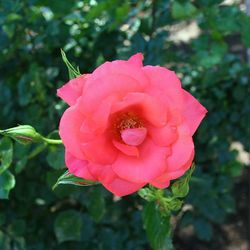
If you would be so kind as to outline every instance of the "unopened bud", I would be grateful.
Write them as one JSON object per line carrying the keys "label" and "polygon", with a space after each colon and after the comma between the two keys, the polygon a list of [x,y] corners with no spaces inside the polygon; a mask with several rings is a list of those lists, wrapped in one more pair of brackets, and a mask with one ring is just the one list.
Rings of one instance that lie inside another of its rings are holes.
{"label": "unopened bud", "polygon": [[33,142],[37,142],[42,140],[42,136],[38,133],[36,131],[32,126],[28,125],[19,125],[19,126],[11,128],[4,130],[0,130],[0,134],[5,135],[3,136],[8,136],[17,141],[21,143],[26,144]]}

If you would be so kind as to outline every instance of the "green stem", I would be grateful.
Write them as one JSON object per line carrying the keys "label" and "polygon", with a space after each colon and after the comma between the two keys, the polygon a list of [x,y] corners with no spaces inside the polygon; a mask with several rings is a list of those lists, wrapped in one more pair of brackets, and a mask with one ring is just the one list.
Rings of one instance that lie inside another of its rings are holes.
{"label": "green stem", "polygon": [[62,140],[55,139],[51,139],[43,137],[42,136],[42,140],[48,144],[55,144],[53,145],[63,144]]}

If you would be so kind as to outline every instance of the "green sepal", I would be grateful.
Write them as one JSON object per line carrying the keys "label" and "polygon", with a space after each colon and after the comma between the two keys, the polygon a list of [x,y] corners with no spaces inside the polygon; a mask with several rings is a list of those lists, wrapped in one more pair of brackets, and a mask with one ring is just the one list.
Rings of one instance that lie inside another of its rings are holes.
{"label": "green sepal", "polygon": [[176,181],[175,181],[173,185],[171,185],[171,190],[173,194],[174,197],[182,198],[186,196],[188,196],[187,195],[189,191],[189,184],[192,174],[195,169],[195,165],[193,164],[189,170],[187,171],[185,175]]}
{"label": "green sepal", "polygon": [[36,131],[32,126],[28,125],[17,125],[19,126],[3,130],[0,130],[0,134],[4,135],[2,136],[7,136],[11,138],[20,143],[24,144],[28,144],[32,142],[37,142],[42,140],[42,136],[38,133]]}
{"label": "green sepal", "polygon": [[63,184],[69,184],[79,186],[90,186],[99,184],[99,182],[96,182],[88,180],[82,179],[84,178],[77,177],[72,174],[67,170],[65,173],[60,176],[55,184],[52,189],[54,190],[58,185]]}
{"label": "green sepal", "polygon": [[69,75],[69,79],[73,79],[80,76],[81,74],[78,66],[76,69],[69,61],[67,58],[67,57],[64,51],[61,48],[61,52],[62,58],[67,67]]}

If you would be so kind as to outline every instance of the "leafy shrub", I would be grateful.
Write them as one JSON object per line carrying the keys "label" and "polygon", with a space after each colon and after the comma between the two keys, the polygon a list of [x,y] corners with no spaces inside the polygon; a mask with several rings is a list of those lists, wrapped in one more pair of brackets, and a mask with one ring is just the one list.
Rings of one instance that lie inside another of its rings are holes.
{"label": "leafy shrub", "polygon": [[[67,73],[60,56],[60,47],[65,50],[69,59],[79,66],[81,72],[89,72],[104,61],[119,58],[126,58],[133,53],[140,51],[144,53],[146,64],[165,65],[175,70],[180,76],[185,87],[207,107],[209,114],[196,135],[196,158],[197,168],[194,176],[191,180],[191,188],[187,201],[193,208],[184,212],[180,222],[180,228],[192,224],[199,239],[209,241],[213,236],[213,224],[224,223],[229,213],[235,212],[235,205],[232,190],[235,178],[241,174],[242,165],[237,159],[237,152],[231,149],[232,142],[240,141],[248,151],[250,147],[250,123],[248,99],[250,90],[249,83],[250,70],[246,63],[245,47],[250,47],[250,37],[249,33],[250,17],[246,16],[237,5],[221,5],[222,1],[214,0],[205,1],[201,0],[191,1],[184,0],[132,1],[107,0],[99,1],[60,1],[34,0],[12,1],[0,0],[0,49],[2,53],[0,59],[0,100],[1,110],[0,125],[1,129],[22,124],[30,124],[43,134],[47,134],[57,129],[60,115],[66,107],[56,96],[56,89],[68,80]],[[71,186],[60,186],[52,192],[52,186],[63,171],[63,148],[32,145],[21,146],[2,138],[0,142],[1,153],[0,198],[6,198],[10,190],[15,187],[10,193],[10,200],[1,200],[0,225],[0,249],[144,249],[148,244],[142,227],[141,202],[136,196],[115,200],[108,192],[101,188],[79,188]],[[190,24],[198,25],[199,31],[195,37],[185,42],[176,39],[175,30]]]}

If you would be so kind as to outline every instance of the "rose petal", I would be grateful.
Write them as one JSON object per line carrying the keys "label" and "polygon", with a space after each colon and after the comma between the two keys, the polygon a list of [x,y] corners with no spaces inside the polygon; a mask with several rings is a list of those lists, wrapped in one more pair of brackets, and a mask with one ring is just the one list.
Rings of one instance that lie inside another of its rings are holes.
{"label": "rose petal", "polygon": [[143,55],[142,53],[138,53],[132,56],[128,59],[129,60],[127,61],[135,66],[143,67],[141,66],[143,66],[142,60],[143,62]]}
{"label": "rose petal", "polygon": [[110,165],[107,165],[93,164],[92,163],[87,165],[89,170],[93,177],[94,175],[98,181],[102,183],[103,186],[115,195],[118,196],[124,196],[132,193],[138,190],[143,187],[146,183],[141,183],[139,184],[126,181],[121,179],[115,174]]}
{"label": "rose petal", "polygon": [[78,109],[78,105],[74,105],[67,109],[62,116],[59,126],[59,133],[64,145],[68,152],[69,152],[74,156],[79,159],[85,160],[86,159],[83,153],[80,148],[81,148],[81,134],[80,129],[83,119],[84,119]]}
{"label": "rose petal", "polygon": [[148,126],[148,132],[150,137],[151,137],[155,144],[159,145],[160,146],[169,146],[174,143],[177,139],[178,137],[177,128],[168,124],[165,126],[160,128],[156,127]]}
{"label": "rose petal", "polygon": [[139,128],[136,128],[126,129],[122,131],[121,132],[121,137],[124,142],[128,145],[133,146],[137,146],[141,144],[145,139],[147,134],[147,129],[143,127]]}
{"label": "rose petal", "polygon": [[184,126],[180,126],[179,128],[178,126],[178,132],[179,136],[177,141],[172,145],[172,151],[171,155],[167,158],[167,163],[168,167],[167,168],[167,172],[171,172],[179,170],[188,162],[189,162],[191,157],[193,156],[194,148],[193,140],[189,133],[189,129],[188,128]]}
{"label": "rose petal", "polygon": [[113,113],[124,110],[128,107],[137,105],[141,108],[137,110],[142,114],[137,114],[143,116],[140,118],[144,118],[147,121],[151,123],[152,125],[160,127],[165,125],[167,121],[167,107],[161,103],[155,98],[145,93],[132,92],[132,93],[127,94],[122,100],[122,101],[115,103],[112,108],[112,113]]}
{"label": "rose petal", "polygon": [[199,103],[193,96],[186,91],[183,91],[183,92],[185,107],[183,114],[186,124],[189,126],[191,135],[193,135],[207,112],[206,108]]}
{"label": "rose petal", "polygon": [[111,96],[102,101],[95,111],[91,114],[88,114],[85,118],[83,122],[81,127],[81,131],[82,137],[83,137],[85,142],[92,140],[96,137],[104,133],[108,125],[109,115],[110,117],[110,112],[114,98]]}
{"label": "rose petal", "polygon": [[109,98],[113,98],[113,100],[119,100],[123,98],[128,93],[132,91],[143,91],[143,88],[138,83],[135,79],[125,75],[118,75],[113,74],[104,76],[105,77],[92,80],[90,84],[86,86],[84,94],[81,99],[81,110],[85,115],[90,114],[88,115],[93,115],[93,113],[104,99]]}
{"label": "rose petal", "polygon": [[91,75],[89,79],[91,81],[87,81],[87,85],[91,85],[92,81],[96,81],[96,80],[105,78],[108,76],[114,76],[116,77],[117,75],[126,76],[133,79],[140,87],[145,88],[148,84],[149,83],[147,78],[144,72],[138,67],[140,63],[141,57],[140,59],[140,54],[136,54],[135,57],[132,56],[129,61],[125,60],[117,60],[110,62],[106,62],[98,67]]}
{"label": "rose petal", "polygon": [[117,196],[123,196],[128,195],[135,192],[141,188],[145,185],[147,184],[145,183],[141,183],[141,184],[129,182],[125,180],[121,179],[117,177],[118,178],[114,178],[113,181],[112,181],[108,183],[103,183],[103,184],[107,190],[108,189],[111,192]]}
{"label": "rose petal", "polygon": [[166,174],[166,178],[164,180],[163,176],[161,176],[162,178],[158,180],[158,179],[155,180],[150,183],[152,185],[157,188],[161,188],[162,189],[167,188],[170,184],[169,176]]}
{"label": "rose petal", "polygon": [[144,69],[143,70],[146,74],[150,82],[148,86],[145,91],[159,100],[164,103],[169,107],[173,108],[177,108],[182,111],[183,105],[183,96],[182,92],[181,83],[180,81],[174,72],[162,67],[156,66],[146,66],[142,68]]}
{"label": "rose petal", "polygon": [[112,181],[113,181],[114,178],[116,178],[116,175],[113,170],[111,166],[112,165],[108,165],[98,164],[90,162],[87,167],[92,176],[98,180],[99,182],[104,183],[108,183]]}
{"label": "rose petal", "polygon": [[124,144],[125,143],[121,143],[115,140],[113,140],[113,145],[119,150],[123,153],[129,156],[132,156],[139,157],[139,151],[137,147]]}
{"label": "rose petal", "polygon": [[103,135],[96,137],[94,140],[84,143],[81,144],[81,149],[84,153],[85,156],[87,160],[91,162],[100,164],[104,164],[104,165],[113,163],[116,159],[118,153],[117,149],[113,146],[112,141],[112,140],[107,134],[103,134]]}
{"label": "rose petal", "polygon": [[69,105],[71,106],[75,104],[77,99],[81,96],[83,88],[85,84],[88,74],[85,74],[71,80],[67,83],[57,90],[57,95],[62,99]]}
{"label": "rose petal", "polygon": [[157,178],[153,180],[150,184],[158,188],[167,188],[170,184],[170,180],[176,179],[182,176],[191,166],[193,161],[194,155],[194,151],[193,151],[189,159],[186,164],[182,166],[182,168],[176,171],[167,172]]}
{"label": "rose petal", "polygon": [[93,177],[89,171],[87,165],[88,167],[88,161],[84,160],[80,160],[76,158],[70,153],[66,151],[65,154],[65,161],[67,168],[68,166],[69,172],[78,177],[83,178],[87,180],[89,180],[96,181],[97,179]]}
{"label": "rose petal", "polygon": [[166,159],[169,152],[169,149],[165,147],[160,147],[156,145],[148,138],[140,147],[140,154],[139,158],[129,157],[123,154],[119,154],[116,160],[112,165],[114,172],[121,178],[125,180],[137,183],[148,182],[152,181],[155,178],[161,174],[166,170]]}

